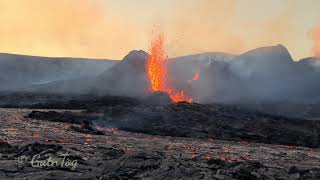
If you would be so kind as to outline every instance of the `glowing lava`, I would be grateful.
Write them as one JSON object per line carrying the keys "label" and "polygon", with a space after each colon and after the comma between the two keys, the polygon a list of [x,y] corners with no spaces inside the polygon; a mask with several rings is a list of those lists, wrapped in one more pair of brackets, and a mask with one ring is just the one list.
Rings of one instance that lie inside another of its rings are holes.
{"label": "glowing lava", "polygon": [[198,81],[199,79],[199,72],[196,72],[193,78],[194,81]]}
{"label": "glowing lava", "polygon": [[161,91],[159,92],[164,92],[168,94],[173,102],[179,102],[183,101],[191,103],[192,102],[192,98],[186,95],[184,91],[182,90],[177,92],[170,87],[169,86],[167,82],[167,59],[165,55],[164,48],[164,38],[162,34],[160,34],[152,41],[151,46],[151,51],[146,64],[147,74],[147,76],[150,82],[150,91],[154,92]]}
{"label": "glowing lava", "polygon": [[153,91],[166,91],[167,87],[166,86],[166,74],[167,76],[166,60],[164,52],[164,43],[163,36],[159,34],[158,38],[153,40],[152,43],[150,55],[147,61],[147,72],[150,83],[151,89]]}

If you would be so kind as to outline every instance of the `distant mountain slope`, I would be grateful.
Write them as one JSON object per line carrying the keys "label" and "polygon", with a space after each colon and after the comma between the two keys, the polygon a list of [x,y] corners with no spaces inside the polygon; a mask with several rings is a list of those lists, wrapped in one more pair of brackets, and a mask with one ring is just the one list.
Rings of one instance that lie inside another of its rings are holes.
{"label": "distant mountain slope", "polygon": [[148,84],[148,80],[146,74],[146,68],[145,68],[148,55],[146,52],[139,50],[141,51],[131,51],[128,55],[124,57],[122,61],[108,70],[99,75],[95,81],[94,86],[95,91],[105,93],[115,94],[119,95],[123,95],[140,96],[144,94],[147,89]]}
{"label": "distant mountain slope", "polygon": [[312,68],[320,70],[320,57],[316,58],[318,57],[307,57],[309,58],[304,58],[298,61],[299,64],[302,64],[309,67],[313,67]]}
{"label": "distant mountain slope", "polygon": [[43,57],[29,56],[9,54],[0,54],[0,90],[12,90],[12,89],[25,87],[37,84],[45,84],[50,82],[57,81],[72,79],[83,77],[85,78],[95,76],[112,67],[118,61],[104,60],[97,60],[74,58],[55,58]]}
{"label": "distant mountain slope", "polygon": [[219,52],[206,52],[208,53],[203,53],[190,55],[184,56],[179,57],[171,58],[171,60],[176,61],[187,60],[192,62],[196,61],[197,62],[206,62],[214,60],[215,61],[223,61],[227,62],[233,60],[233,58],[237,56],[237,55],[227,53]]}
{"label": "distant mountain slope", "polygon": [[23,91],[34,92],[52,93],[61,94],[90,94],[99,95],[110,94],[134,96],[141,95],[143,94],[146,87],[147,80],[145,74],[145,64],[148,54],[143,51],[132,51],[120,61],[116,64],[110,68],[93,77],[89,78],[79,78],[71,80],[66,80],[54,82],[42,85],[35,85],[26,89],[22,89]]}
{"label": "distant mountain slope", "polygon": [[[303,103],[308,102],[320,102],[320,85],[318,81],[320,78],[320,71],[317,58],[310,58],[295,62],[286,48],[281,45],[260,48],[238,55],[234,55],[222,53],[208,53],[175,58],[169,60],[168,65],[168,79],[171,87],[184,90],[198,102],[207,103],[217,102],[224,103],[232,103],[236,104],[240,103],[281,102]],[[145,71],[145,66],[148,55],[145,51],[132,51],[121,61],[111,68],[104,71],[95,77],[89,78],[80,78],[76,80],[59,81],[40,86],[38,85],[28,89],[31,91],[35,91],[55,93],[82,94],[111,94],[131,96],[144,96],[149,84]],[[197,71],[200,75],[199,81],[189,81]]]}
{"label": "distant mountain slope", "polygon": [[204,53],[198,54],[179,57],[173,58],[169,60],[169,69],[170,79],[172,83],[177,85],[183,83],[184,83],[193,78],[194,74],[199,72],[202,69],[209,66],[214,62],[229,62],[233,60],[236,56],[231,54],[218,52],[211,52],[209,53]]}
{"label": "distant mountain slope", "polygon": [[[145,51],[132,51],[117,64],[111,68],[106,70],[95,78],[88,79],[82,78],[74,80],[60,81],[39,86],[38,85],[28,89],[30,91],[48,92],[62,94],[66,93],[71,94],[75,93],[78,94],[111,94],[133,96],[143,96],[148,87],[148,81],[146,75],[146,62],[148,55]],[[228,61],[234,56],[222,53],[204,53],[206,54],[201,54],[181,57],[170,59],[168,63],[169,71],[169,76],[172,84],[174,84],[178,87],[179,85],[183,86],[189,79],[193,77],[194,73],[200,70],[201,67],[209,64],[213,61]]]}
{"label": "distant mountain slope", "polygon": [[214,102],[233,103],[280,102],[302,103],[309,102],[311,103],[320,102],[320,85],[318,81],[320,78],[320,62],[315,58],[310,58],[295,62],[286,48],[280,45],[254,49],[239,56],[235,56],[232,61],[226,62],[214,62],[206,68],[203,68],[200,74],[200,81],[193,86],[193,92],[198,98],[200,102]]}

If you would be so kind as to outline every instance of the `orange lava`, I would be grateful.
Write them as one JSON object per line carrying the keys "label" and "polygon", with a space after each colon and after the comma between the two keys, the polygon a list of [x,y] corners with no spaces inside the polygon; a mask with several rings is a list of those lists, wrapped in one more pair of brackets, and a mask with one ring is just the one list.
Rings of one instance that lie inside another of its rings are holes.
{"label": "orange lava", "polygon": [[118,129],[116,128],[109,128],[97,127],[96,130],[101,131],[102,131],[109,133],[113,133],[111,134],[117,133]]}
{"label": "orange lava", "polygon": [[199,77],[199,72],[196,72],[193,78],[194,81],[198,81],[200,76]]}
{"label": "orange lava", "polygon": [[88,134],[86,135],[85,135],[84,139],[84,143],[87,144],[92,144],[93,142],[92,135]]}
{"label": "orange lava", "polygon": [[203,157],[204,159],[209,161],[213,159],[209,156],[211,155],[205,154]]}
{"label": "orange lava", "polygon": [[150,83],[151,89],[154,91],[166,91],[167,87],[166,86],[166,80],[167,70],[166,65],[167,61],[165,57],[164,50],[164,40],[162,35],[159,35],[158,38],[153,40],[152,43],[150,55],[147,62],[147,73]]}
{"label": "orange lava", "polygon": [[198,156],[196,154],[192,154],[192,157],[190,158],[194,159]]}
{"label": "orange lava", "polygon": [[192,98],[186,95],[184,91],[183,90],[176,92],[178,91],[173,90],[173,88],[169,87],[167,81],[168,76],[167,69],[167,59],[164,50],[164,38],[162,34],[160,34],[152,41],[151,46],[151,51],[146,64],[147,74],[147,76],[150,82],[150,91],[155,92],[164,92],[168,94],[173,102],[181,102],[183,101],[191,103],[192,102]]}
{"label": "orange lava", "polygon": [[226,161],[226,158],[223,156],[221,156],[220,159],[222,161]]}
{"label": "orange lava", "polygon": [[32,135],[34,136],[32,137],[39,139],[41,139],[45,137],[41,134],[37,133]]}

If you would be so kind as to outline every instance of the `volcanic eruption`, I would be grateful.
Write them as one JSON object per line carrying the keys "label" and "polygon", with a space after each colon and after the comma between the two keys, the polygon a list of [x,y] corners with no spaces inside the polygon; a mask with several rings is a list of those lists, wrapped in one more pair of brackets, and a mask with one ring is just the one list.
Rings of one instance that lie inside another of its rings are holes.
{"label": "volcanic eruption", "polygon": [[151,45],[150,54],[146,63],[147,75],[148,78],[150,83],[149,91],[152,92],[163,92],[168,94],[170,98],[173,102],[179,102],[183,101],[191,103],[193,99],[187,95],[186,94],[183,90],[175,90],[172,86],[171,88],[167,80],[171,77],[168,76],[167,67],[167,63],[168,59],[166,57],[164,49],[164,37],[161,33],[153,39],[151,43]]}

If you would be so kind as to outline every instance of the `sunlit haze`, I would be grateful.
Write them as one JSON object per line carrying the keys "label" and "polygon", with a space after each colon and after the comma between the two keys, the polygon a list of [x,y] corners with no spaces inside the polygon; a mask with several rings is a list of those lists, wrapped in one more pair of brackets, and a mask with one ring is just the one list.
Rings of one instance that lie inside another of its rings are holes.
{"label": "sunlit haze", "polygon": [[241,53],[251,49],[263,46],[282,44],[287,47],[295,60],[314,55],[320,55],[320,10],[320,1],[312,0],[163,0],[159,1],[141,0],[134,1],[130,0],[0,0],[0,52],[44,56],[101,58],[108,59],[122,59],[130,50],[139,49],[148,51],[152,35],[152,31],[156,29],[161,31],[165,34],[166,50],[169,56],[179,56],[197,53],[219,51],[233,53]]}

